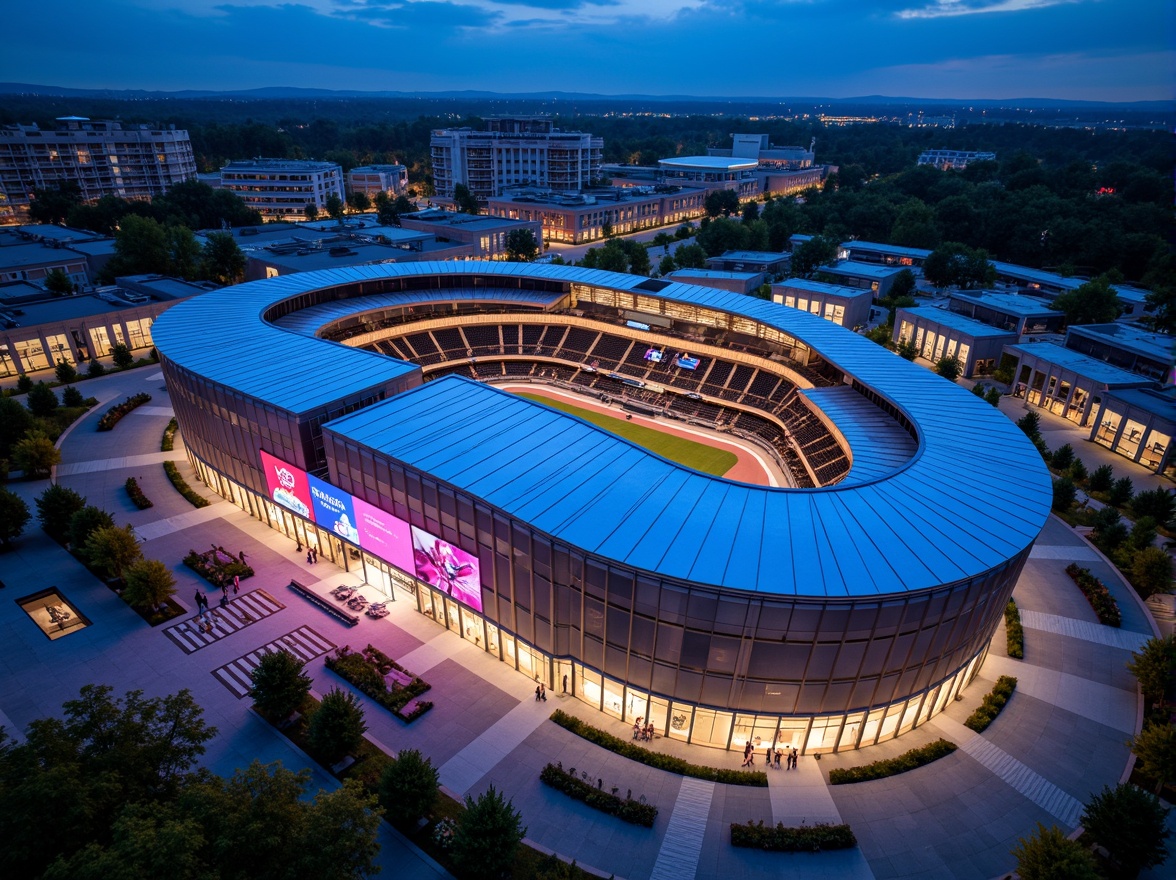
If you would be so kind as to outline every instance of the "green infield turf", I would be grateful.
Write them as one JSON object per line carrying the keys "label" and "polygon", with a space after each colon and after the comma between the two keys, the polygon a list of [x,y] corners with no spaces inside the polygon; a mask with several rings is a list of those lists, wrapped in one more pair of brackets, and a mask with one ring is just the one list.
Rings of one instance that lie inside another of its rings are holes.
{"label": "green infield turf", "polygon": [[670,460],[704,473],[721,476],[731,469],[738,460],[734,453],[685,438],[675,436],[626,420],[588,410],[545,396],[516,392],[519,396],[561,411],[569,413]]}

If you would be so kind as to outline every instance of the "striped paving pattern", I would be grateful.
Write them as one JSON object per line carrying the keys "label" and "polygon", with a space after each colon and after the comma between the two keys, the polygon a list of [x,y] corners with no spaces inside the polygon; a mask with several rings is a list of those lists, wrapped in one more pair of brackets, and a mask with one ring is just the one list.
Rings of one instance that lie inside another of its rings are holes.
{"label": "striped paving pattern", "polygon": [[332,650],[337,646],[307,626],[302,626],[297,629],[278,638],[260,647],[246,655],[214,670],[212,674],[236,696],[240,699],[247,695],[252,683],[251,675],[263,656],[282,650],[286,650],[302,661],[307,662]]}
{"label": "striped paving pattern", "polygon": [[1024,627],[1079,639],[1085,641],[1131,651],[1138,651],[1149,638],[1147,635],[1081,620],[1038,612],[1021,610],[1021,619]]}
{"label": "striped paving pattern", "polygon": [[241,595],[229,602],[227,609],[215,604],[218,600],[217,594],[208,594],[213,605],[209,613],[212,621],[212,629],[209,634],[200,629],[199,617],[194,617],[164,629],[164,634],[186,653],[190,654],[239,631],[254,622],[278,612],[287,607],[262,589],[257,589]]}
{"label": "striped paving pattern", "polygon": [[1065,828],[1072,829],[1078,825],[1084,807],[1079,801],[1006,752],[960,723],[941,714],[934,721],[960,749],[1021,794],[1056,818]]}
{"label": "striped paving pattern", "polygon": [[1077,561],[1100,561],[1102,557],[1092,548],[1085,545],[1034,545],[1030,553],[1030,559],[1039,559]]}
{"label": "striped paving pattern", "polygon": [[712,799],[716,783],[684,777],[671,815],[666,833],[650,876],[650,880],[690,880],[696,875]]}

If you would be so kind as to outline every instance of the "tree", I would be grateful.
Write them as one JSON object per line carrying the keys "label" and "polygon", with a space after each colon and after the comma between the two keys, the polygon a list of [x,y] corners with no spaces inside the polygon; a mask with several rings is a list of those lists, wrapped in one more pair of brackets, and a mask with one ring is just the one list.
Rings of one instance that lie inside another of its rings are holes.
{"label": "tree", "polygon": [[125,601],[133,607],[156,611],[172,596],[176,593],[176,580],[171,570],[161,560],[138,558],[125,567],[125,587],[122,594]]}
{"label": "tree", "polygon": [[760,215],[760,207],[758,202],[754,201],[749,201],[742,207],[742,219],[744,223],[750,223],[758,219]]}
{"label": "tree", "polygon": [[629,257],[620,240],[610,239],[602,248],[589,250],[596,251],[596,268],[608,271],[624,273],[629,271]]}
{"label": "tree", "polygon": [[87,373],[88,377],[93,378],[99,377],[105,374],[106,370],[103,364],[97,360],[93,359],[89,361],[87,368]]}
{"label": "tree", "polygon": [[1157,525],[1155,520],[1147,515],[1136,520],[1130,531],[1130,544],[1133,549],[1140,550],[1151,545],[1157,534]]}
{"label": "tree", "polygon": [[304,663],[288,651],[281,650],[264,655],[251,673],[252,683],[250,693],[254,708],[264,717],[275,722],[285,720],[296,711],[310,692],[312,681],[304,670]]}
{"label": "tree", "polygon": [[1174,674],[1176,674],[1176,635],[1165,637],[1153,637],[1146,642],[1140,652],[1133,653],[1132,658],[1127,664],[1127,668],[1139,683],[1141,691],[1147,701],[1160,707],[1164,706],[1167,693],[1172,689]]}
{"label": "tree", "polygon": [[1081,818],[1082,825],[1093,838],[1108,850],[1111,856],[1120,866],[1125,876],[1134,877],[1143,868],[1162,864],[1168,856],[1163,841],[1170,835],[1164,822],[1168,811],[1155,796],[1129,783],[1123,783],[1113,789],[1107,786],[1087,804]]}
{"label": "tree", "polygon": [[423,757],[419,751],[411,749],[401,750],[395,761],[386,766],[380,780],[380,799],[389,821],[402,827],[410,825],[433,808],[438,796],[439,774],[429,758]]}
{"label": "tree", "polygon": [[819,267],[833,262],[836,258],[838,250],[838,243],[831,238],[819,235],[803,243],[794,251],[791,262],[791,269],[793,274],[806,277],[812,274]]}
{"label": "tree", "polygon": [[1121,516],[1116,508],[1107,505],[1096,512],[1093,525],[1092,538],[1098,546],[1106,552],[1112,552],[1124,543],[1128,538],[1128,529],[1121,521]]}
{"label": "tree", "polygon": [[359,191],[349,193],[346,200],[347,204],[354,212],[363,213],[371,209],[371,201],[369,197],[365,192]]}
{"label": "tree", "polygon": [[119,342],[114,345],[111,352],[114,364],[119,368],[124,370],[130,368],[134,363],[134,358],[128,346],[124,343]]}
{"label": "tree", "polygon": [[21,497],[6,489],[0,487],[0,544],[5,550],[10,549],[12,541],[22,534],[31,516],[27,503]]}
{"label": "tree", "polygon": [[39,431],[31,431],[12,448],[12,461],[16,468],[24,472],[27,477],[35,478],[49,476],[53,467],[61,462],[61,453],[49,438]]}
{"label": "tree", "polygon": [[936,224],[936,217],[933,209],[921,200],[911,199],[900,209],[890,232],[890,242],[899,246],[930,249],[940,245],[940,236]]}
{"label": "tree", "polygon": [[58,381],[63,384],[67,384],[76,381],[78,375],[74,366],[65,360],[59,360],[55,367],[55,376]]}
{"label": "tree", "polygon": [[70,296],[76,289],[75,285],[66,273],[61,268],[54,268],[45,276],[44,285],[47,290],[57,296]]}
{"label": "tree", "polygon": [[115,254],[103,270],[102,275],[105,281],[113,281],[117,276],[139,274],[169,274],[172,249],[176,242],[169,241],[168,229],[153,218],[128,214],[121,222],[115,237],[114,248]]}
{"label": "tree", "polygon": [[479,205],[477,199],[472,194],[466,185],[459,183],[455,185],[454,194],[454,200],[458,213],[479,214]]}
{"label": "tree", "polygon": [[513,861],[515,852],[527,829],[521,824],[521,814],[513,808],[513,802],[506,799],[492,786],[475,800],[467,794],[465,801],[466,811],[460,818],[452,840],[450,855],[460,877],[496,880],[506,873]]}
{"label": "tree", "polygon": [[[63,717],[35,720],[29,725],[25,742],[0,749],[0,816],[3,820],[5,842],[0,851],[0,868],[10,877],[37,877],[57,858],[67,859],[111,838],[111,825],[129,803],[155,808],[176,799],[184,786],[201,778],[194,765],[217,730],[203,722],[202,711],[187,690],[161,698],[144,698],[142,691],[131,691],[119,700],[108,686],[85,685],[77,699],[65,703]],[[70,834],[46,834],[45,820],[48,816],[70,828]]]}
{"label": "tree", "polygon": [[[913,361],[919,356],[919,349],[912,340],[906,339],[901,339],[895,349],[898,355],[904,359],[909,361]],[[888,338],[893,330],[887,333]]]}
{"label": "tree", "polygon": [[82,548],[81,553],[91,567],[113,579],[121,579],[124,573],[130,565],[142,558],[142,552],[137,538],[131,526],[119,527],[111,525],[97,528],[91,532]]}
{"label": "tree", "polygon": [[80,553],[92,533],[101,528],[114,526],[114,521],[112,515],[96,506],[86,505],[71,516],[68,531],[69,544],[75,551]]}
{"label": "tree", "polygon": [[651,273],[651,263],[648,251],[641,243],[627,239],[619,241],[629,261],[629,270],[631,274],[647,276]]}
{"label": "tree", "polygon": [[307,202],[303,210],[303,214],[307,222],[314,222],[317,218],[319,214],[319,210],[316,204],[312,202]]}
{"label": "tree", "polygon": [[1054,299],[1051,308],[1065,313],[1067,325],[1077,325],[1113,322],[1120,315],[1117,295],[1107,275],[1102,275],[1080,286],[1074,290],[1061,294]]}
{"label": "tree", "polygon": [[202,249],[191,230],[186,226],[169,224],[164,227],[167,251],[164,274],[178,277],[189,280],[196,279],[200,273]]}
{"label": "tree", "polygon": [[15,444],[23,438],[33,425],[33,417],[29,410],[17,400],[10,397],[0,396],[0,459],[9,457]]}
{"label": "tree", "polygon": [[1149,545],[1137,551],[1131,559],[1131,572],[1132,582],[1141,598],[1146,599],[1152,595],[1171,593],[1173,584],[1172,559],[1165,550]]}
{"label": "tree", "polygon": [[351,692],[333,688],[323,698],[318,708],[311,717],[307,731],[308,744],[313,752],[328,764],[336,763],[359,746],[366,728],[363,709],[358,699]]}
{"label": "tree", "polygon": [[1050,460],[1051,467],[1059,471],[1066,471],[1074,461],[1074,451],[1071,444],[1067,443],[1054,450]]}
{"label": "tree", "polygon": [[1137,767],[1142,774],[1156,782],[1155,794],[1159,795],[1167,783],[1176,779],[1176,726],[1164,723],[1153,723],[1145,725],[1143,730],[1129,741],[1130,748],[1139,760]]}
{"label": "tree", "polygon": [[1131,499],[1134,493],[1132,481],[1129,477],[1123,477],[1114,481],[1108,493],[1108,500],[1110,504],[1117,507],[1121,507],[1127,504]]}
{"label": "tree", "polygon": [[998,407],[1002,396],[1000,390],[994,386],[987,390],[985,397],[986,402],[987,402],[994,407]]}
{"label": "tree", "polygon": [[1131,501],[1131,511],[1137,518],[1150,517],[1157,523],[1166,523],[1172,518],[1176,502],[1176,498],[1163,488],[1150,489],[1135,494]]}
{"label": "tree", "polygon": [[711,190],[704,199],[704,210],[709,217],[726,217],[739,212],[739,201],[738,194],[732,190]]}
{"label": "tree", "polygon": [[1103,464],[1093,470],[1088,478],[1087,487],[1090,492],[1108,492],[1112,485],[1114,480],[1112,465],[1107,464]]}
{"label": "tree", "polygon": [[29,216],[35,223],[56,224],[64,223],[71,210],[82,203],[82,194],[79,185],[73,181],[61,181],[53,188],[34,188],[28,210]]}
{"label": "tree", "polygon": [[73,514],[85,507],[86,499],[75,491],[59,484],[51,484],[35,500],[38,519],[42,528],[51,538],[59,543],[64,543],[68,535],[70,523]]}
{"label": "tree", "polygon": [[953,382],[959,377],[962,371],[962,366],[956,356],[943,356],[936,363],[935,369],[937,374]]}
{"label": "tree", "polygon": [[520,228],[509,231],[506,236],[505,245],[506,258],[511,261],[522,262],[533,262],[539,254],[540,246],[532,229]]}
{"label": "tree", "polygon": [[923,273],[928,282],[938,288],[956,286],[961,289],[990,286],[996,281],[995,269],[990,262],[988,252],[982,249],[974,249],[957,242],[947,242],[932,251],[925,260],[923,266]]}
{"label": "tree", "polygon": [[1052,509],[1059,512],[1067,511],[1075,503],[1077,490],[1072,480],[1067,477],[1063,477],[1053,482],[1053,498]]}
{"label": "tree", "polygon": [[695,243],[679,246],[673,255],[674,261],[679,268],[688,269],[700,269],[705,267],[707,256],[705,250],[699,245]]}
{"label": "tree", "polygon": [[36,417],[48,417],[60,404],[55,392],[43,381],[39,381],[28,393],[27,402],[29,409]]}
{"label": "tree", "polygon": [[344,215],[345,207],[344,201],[336,193],[332,193],[327,196],[325,203],[326,213],[333,219],[340,223]]}
{"label": "tree", "polygon": [[1018,840],[1018,845],[1010,852],[1016,859],[1016,870],[1021,880],[1099,880],[1100,876],[1094,858],[1080,843],[1068,839],[1056,826],[1046,827],[1038,822],[1036,834]]}
{"label": "tree", "polygon": [[914,273],[909,269],[903,268],[894,278],[887,297],[892,300],[900,299],[906,297],[912,297],[916,289],[916,279]]}
{"label": "tree", "polygon": [[224,285],[237,284],[244,276],[246,265],[246,258],[232,235],[226,232],[214,232],[207,235],[206,240],[201,252],[200,265],[200,273],[202,278]]}
{"label": "tree", "polygon": [[665,276],[670,274],[678,269],[674,256],[666,253],[661,259],[658,265],[658,275]]}
{"label": "tree", "polygon": [[708,256],[715,257],[728,251],[747,249],[750,243],[748,227],[738,221],[725,217],[705,221],[696,238],[696,243],[701,246]]}

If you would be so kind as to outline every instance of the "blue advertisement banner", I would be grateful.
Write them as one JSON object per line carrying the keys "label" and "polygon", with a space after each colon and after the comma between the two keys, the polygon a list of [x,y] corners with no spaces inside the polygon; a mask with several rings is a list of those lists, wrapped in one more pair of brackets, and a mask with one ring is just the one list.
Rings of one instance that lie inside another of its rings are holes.
{"label": "blue advertisement banner", "polygon": [[307,475],[311,499],[314,510],[314,518],[320,527],[331,531],[345,540],[359,545],[359,536],[356,524],[356,516],[352,496],[312,475]]}

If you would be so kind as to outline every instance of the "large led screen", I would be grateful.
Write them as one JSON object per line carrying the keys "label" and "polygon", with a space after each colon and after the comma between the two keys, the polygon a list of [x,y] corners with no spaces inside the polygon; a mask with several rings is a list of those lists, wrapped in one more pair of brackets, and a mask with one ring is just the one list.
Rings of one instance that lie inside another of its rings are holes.
{"label": "large led screen", "polygon": [[414,554],[408,523],[354,496],[348,496],[352,498],[360,546],[367,552],[409,573],[414,572]]}
{"label": "large led screen", "polygon": [[352,496],[313,476],[308,474],[309,489],[314,512],[314,518],[319,526],[334,533],[343,539],[355,544],[361,543],[356,523],[356,515]]}
{"label": "large led screen", "polygon": [[413,525],[411,529],[413,554],[416,574],[421,579],[456,599],[465,603],[479,612],[483,610],[478,558]]}
{"label": "large led screen", "polygon": [[270,497],[278,504],[304,517],[311,518],[311,497],[308,484],[308,476],[305,471],[288,464],[264,451],[260,451],[262,465]]}

